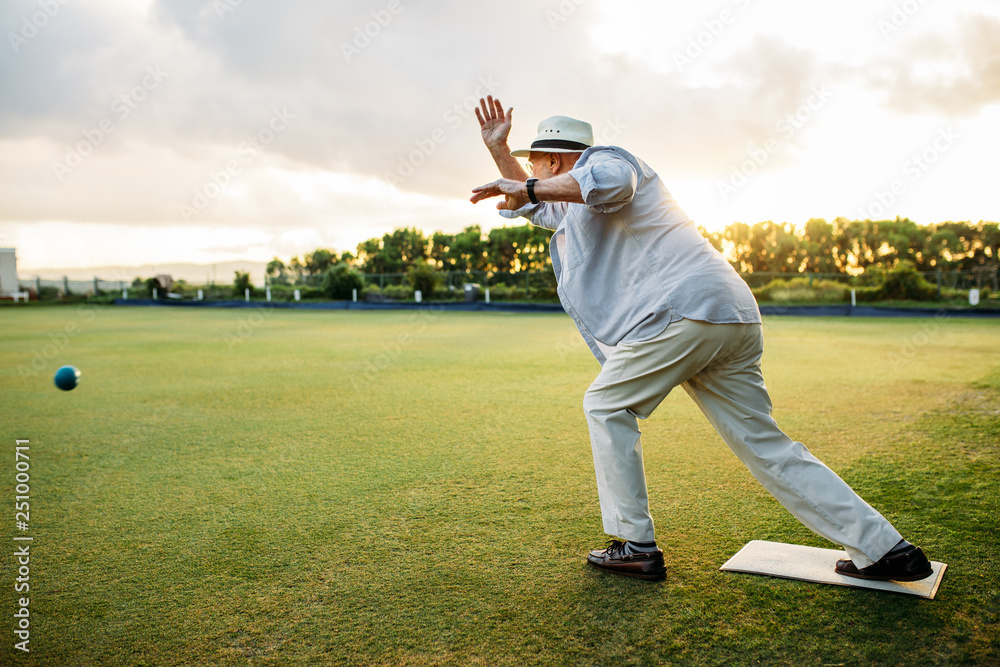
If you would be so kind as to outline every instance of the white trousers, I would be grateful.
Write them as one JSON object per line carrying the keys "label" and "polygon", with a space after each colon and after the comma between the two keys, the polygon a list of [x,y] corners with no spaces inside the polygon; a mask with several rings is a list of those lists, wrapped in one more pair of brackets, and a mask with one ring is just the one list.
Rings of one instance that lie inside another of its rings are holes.
{"label": "white trousers", "polygon": [[584,410],[589,424],[604,531],[609,535],[636,541],[654,541],[654,524],[650,514],[637,418],[646,419],[674,387],[681,384],[750,473],[789,511],[810,530],[843,547],[858,567],[866,567],[883,556],[902,538],[895,528],[824,464],[809,453],[802,443],[793,441],[779,429],[771,415],[772,405],[759,367],[764,343],[760,324],[716,324],[683,320],[671,323],[663,333],[648,341],[620,345],[610,350],[602,370],[584,396]]}

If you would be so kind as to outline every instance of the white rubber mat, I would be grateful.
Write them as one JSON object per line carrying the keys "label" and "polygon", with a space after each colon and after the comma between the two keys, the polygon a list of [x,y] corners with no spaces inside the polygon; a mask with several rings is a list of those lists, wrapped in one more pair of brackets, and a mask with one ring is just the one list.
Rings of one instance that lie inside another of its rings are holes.
{"label": "white rubber mat", "polygon": [[844,550],[819,548],[757,540],[750,542],[722,566],[719,570],[763,575],[811,582],[885,591],[933,599],[937,593],[947,564],[931,561],[933,574],[923,580],[911,582],[880,581],[860,579],[837,574],[834,569],[836,561],[846,557]]}

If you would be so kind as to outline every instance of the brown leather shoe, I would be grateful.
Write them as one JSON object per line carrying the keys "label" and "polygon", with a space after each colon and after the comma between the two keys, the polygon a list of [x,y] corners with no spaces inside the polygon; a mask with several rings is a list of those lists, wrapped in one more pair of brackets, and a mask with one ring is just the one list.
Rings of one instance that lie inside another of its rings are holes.
{"label": "brown leather shoe", "polygon": [[834,570],[839,574],[856,578],[875,580],[887,580],[907,582],[921,580],[933,574],[932,566],[920,548],[912,545],[896,553],[886,556],[866,568],[859,568],[849,559],[837,560]]}
{"label": "brown leather shoe", "polygon": [[654,552],[644,552],[630,549],[625,541],[611,540],[604,550],[592,550],[587,557],[588,563],[599,569],[630,577],[654,581],[664,579],[666,571],[664,563],[662,550],[658,549]]}

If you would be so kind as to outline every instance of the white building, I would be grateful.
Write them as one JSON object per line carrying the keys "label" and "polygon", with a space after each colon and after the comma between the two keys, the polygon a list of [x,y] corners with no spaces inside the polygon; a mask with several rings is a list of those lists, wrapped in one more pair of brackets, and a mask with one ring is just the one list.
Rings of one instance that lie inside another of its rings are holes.
{"label": "white building", "polygon": [[19,291],[19,287],[16,260],[16,252],[14,248],[0,248],[0,295],[12,295]]}

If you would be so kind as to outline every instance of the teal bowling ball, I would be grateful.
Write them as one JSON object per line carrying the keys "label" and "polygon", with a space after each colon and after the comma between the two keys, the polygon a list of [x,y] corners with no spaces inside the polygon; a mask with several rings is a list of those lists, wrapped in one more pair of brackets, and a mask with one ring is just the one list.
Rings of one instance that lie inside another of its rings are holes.
{"label": "teal bowling ball", "polygon": [[57,370],[54,378],[55,384],[58,388],[68,392],[73,389],[78,385],[81,373],[78,369],[73,366],[63,366]]}

